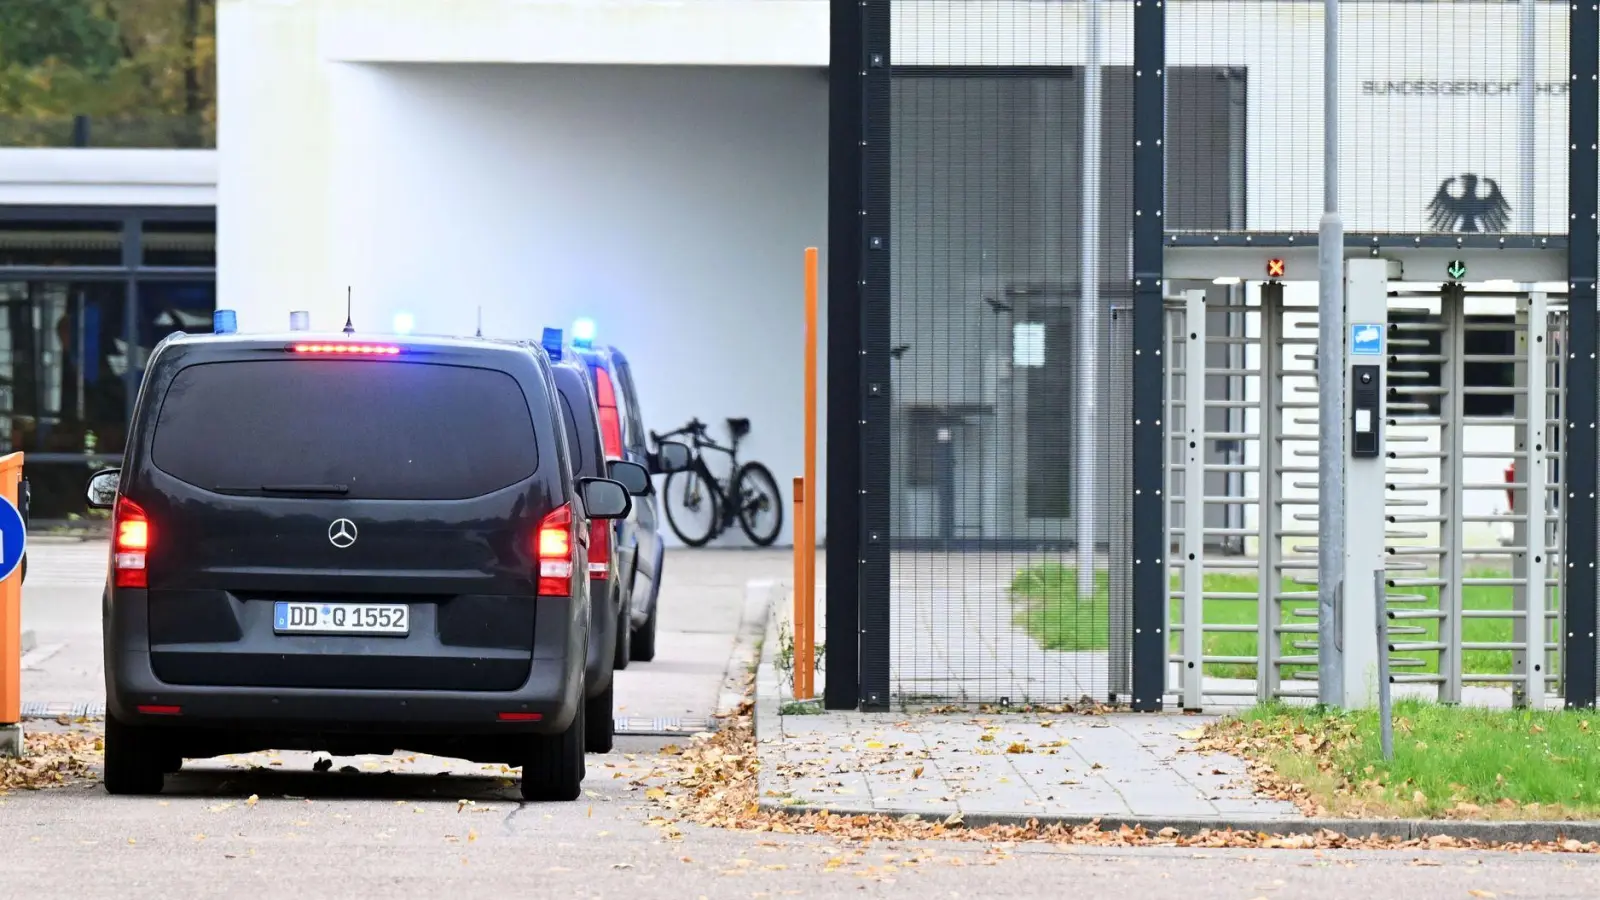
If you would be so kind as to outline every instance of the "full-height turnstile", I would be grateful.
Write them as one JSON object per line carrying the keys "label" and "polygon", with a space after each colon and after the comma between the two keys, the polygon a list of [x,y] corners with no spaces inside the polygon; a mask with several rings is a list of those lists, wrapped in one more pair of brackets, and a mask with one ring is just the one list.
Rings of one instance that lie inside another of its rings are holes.
{"label": "full-height turnstile", "polygon": [[[1388,617],[1388,659],[1397,684],[1421,686],[1442,702],[1461,702],[1471,686],[1510,687],[1519,703],[1543,704],[1559,675],[1561,428],[1565,297],[1531,291],[1387,283],[1385,268],[1376,259],[1348,275],[1347,398],[1358,389],[1357,372],[1377,376],[1376,456],[1347,460],[1347,563],[1342,600],[1348,692],[1356,704],[1375,679],[1376,615]],[[1168,517],[1173,635],[1169,684],[1187,709],[1232,698],[1314,697],[1317,663],[1318,346],[1315,288],[1267,282],[1230,290],[1190,289],[1168,300]],[[1362,359],[1357,345],[1363,325],[1382,329],[1376,355]],[[1347,399],[1346,454],[1355,449],[1356,404]]]}

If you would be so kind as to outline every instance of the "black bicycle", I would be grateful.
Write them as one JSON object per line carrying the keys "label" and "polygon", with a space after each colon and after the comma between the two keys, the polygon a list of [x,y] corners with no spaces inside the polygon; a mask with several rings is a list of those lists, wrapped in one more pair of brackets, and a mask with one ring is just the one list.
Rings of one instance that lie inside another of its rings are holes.
{"label": "black bicycle", "polygon": [[[758,546],[769,546],[777,539],[782,526],[783,508],[778,484],[768,469],[759,462],[739,463],[737,452],[739,443],[751,431],[750,419],[730,418],[727,423],[731,437],[731,446],[723,446],[708,438],[706,425],[694,418],[683,428],[661,435],[650,432],[651,441],[656,444],[680,436],[690,436],[694,453],[686,469],[669,474],[663,489],[667,520],[673,531],[689,547],[703,546],[731,527],[736,519],[748,538]],[[727,454],[731,463],[731,490],[711,472],[701,453],[702,449]]]}

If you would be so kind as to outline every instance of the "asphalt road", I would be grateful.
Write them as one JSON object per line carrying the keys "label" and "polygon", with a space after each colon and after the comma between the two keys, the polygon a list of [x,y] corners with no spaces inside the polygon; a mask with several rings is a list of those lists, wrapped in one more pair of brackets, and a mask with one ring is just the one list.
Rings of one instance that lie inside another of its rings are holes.
{"label": "asphalt road", "polygon": [[576,804],[519,804],[513,790],[489,773],[436,777],[432,760],[412,763],[414,774],[313,774],[300,758],[261,773],[216,764],[172,778],[163,798],[110,798],[95,784],[11,795],[0,810],[0,897],[211,897],[253,890],[297,898],[491,896],[722,898],[797,896],[1178,897],[1205,899],[1382,897],[1470,898],[1594,897],[1597,865],[1590,857],[1472,853],[1139,850],[1002,846],[961,842],[849,845],[831,839],[685,827],[676,840],[649,823],[650,807],[632,781],[651,767],[650,749],[635,738],[608,759],[591,756],[587,796]]}
{"label": "asphalt road", "polygon": [[[1598,863],[1593,857],[1475,853],[1135,850],[948,842],[849,844],[830,838],[665,826],[644,792],[660,781],[661,746],[677,739],[624,737],[613,754],[590,756],[585,798],[569,804],[523,804],[509,770],[429,757],[340,758],[329,772],[315,772],[313,754],[266,753],[189,763],[157,798],[112,798],[94,781],[0,797],[0,897],[185,898],[251,893],[299,898],[497,896],[714,898],[865,896],[1180,896],[1197,900],[1380,897],[1470,898],[1594,897]],[[677,554],[669,571],[659,662],[629,668],[618,685],[624,715],[707,716],[716,706],[754,581],[783,576],[784,554]],[[37,690],[94,692],[98,607],[94,578],[50,569],[35,583],[36,563],[30,565],[29,617],[44,649],[57,647],[24,681]]]}

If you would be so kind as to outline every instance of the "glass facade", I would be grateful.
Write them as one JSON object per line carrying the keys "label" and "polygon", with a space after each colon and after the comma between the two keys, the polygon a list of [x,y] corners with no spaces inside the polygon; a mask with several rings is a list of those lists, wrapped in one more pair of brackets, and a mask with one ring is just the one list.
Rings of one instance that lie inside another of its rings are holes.
{"label": "glass facade", "polygon": [[128,417],[151,349],[172,331],[209,332],[215,303],[215,211],[211,208],[118,209],[0,208],[0,454],[24,450],[32,497],[32,518],[38,521],[62,521],[85,515],[83,487],[90,471],[121,462]]}

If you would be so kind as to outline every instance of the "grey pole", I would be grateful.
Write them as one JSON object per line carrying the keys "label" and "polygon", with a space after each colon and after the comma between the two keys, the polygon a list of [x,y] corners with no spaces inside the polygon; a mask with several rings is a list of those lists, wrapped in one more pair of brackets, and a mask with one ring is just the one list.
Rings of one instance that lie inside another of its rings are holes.
{"label": "grey pole", "polygon": [[1339,212],[1339,0],[1325,0],[1324,145],[1325,213],[1320,220],[1319,235],[1318,373],[1319,401],[1318,581],[1318,662],[1319,700],[1325,705],[1340,706],[1343,700],[1344,674],[1338,605],[1342,602],[1345,547],[1344,348],[1343,222]]}
{"label": "grey pole", "polygon": [[[1519,230],[1527,235],[1535,232],[1535,203],[1536,181],[1535,176],[1536,88],[1537,71],[1535,49],[1537,25],[1537,12],[1534,0],[1520,0],[1520,65],[1519,88],[1520,115],[1519,130],[1519,154],[1521,166]],[[1529,284],[1524,290],[1532,290]]]}
{"label": "grey pole", "polygon": [[1102,337],[1099,286],[1100,269],[1101,117],[1101,0],[1086,0],[1088,25],[1083,100],[1081,243],[1081,294],[1078,312],[1077,359],[1076,474],[1074,515],[1078,550],[1077,589],[1079,598],[1093,597],[1098,521],[1099,460],[1109,450],[1100,446],[1101,424],[1097,407],[1097,390],[1101,379],[1099,350]]}
{"label": "grey pole", "polygon": [[[1383,760],[1393,760],[1393,724],[1388,641],[1389,614],[1385,608],[1380,607],[1377,618],[1378,686],[1380,726],[1380,742]],[[1381,598],[1386,595],[1386,584],[1385,569],[1374,570],[1374,596]]]}

